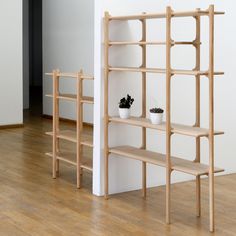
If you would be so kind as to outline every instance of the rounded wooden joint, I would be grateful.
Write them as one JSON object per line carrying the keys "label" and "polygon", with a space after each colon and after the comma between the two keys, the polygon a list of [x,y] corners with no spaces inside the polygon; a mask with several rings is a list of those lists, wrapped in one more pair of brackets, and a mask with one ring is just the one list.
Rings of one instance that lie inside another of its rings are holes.
{"label": "rounded wooden joint", "polygon": [[[145,23],[146,21],[146,19],[140,19],[138,20],[142,22],[140,23]],[[143,11],[142,15],[146,15],[148,13],[144,12]]]}

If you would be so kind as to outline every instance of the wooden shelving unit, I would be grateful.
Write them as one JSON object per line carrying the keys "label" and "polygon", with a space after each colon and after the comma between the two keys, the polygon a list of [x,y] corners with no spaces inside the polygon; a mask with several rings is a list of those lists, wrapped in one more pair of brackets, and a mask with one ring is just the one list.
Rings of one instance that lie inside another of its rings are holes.
{"label": "wooden shelving unit", "polygon": [[[200,177],[207,174],[209,178],[209,202],[210,224],[210,231],[214,232],[214,173],[222,172],[223,169],[214,167],[214,136],[223,134],[223,132],[214,130],[214,76],[225,74],[221,72],[214,71],[214,19],[215,15],[225,14],[222,12],[218,12],[214,11],[214,6],[211,4],[207,10],[203,10],[197,9],[193,11],[179,12],[172,11],[171,7],[167,7],[165,13],[155,14],[146,14],[126,16],[112,16],[106,11],[104,21],[104,103],[104,155],[105,159],[104,164],[105,173],[104,186],[105,197],[108,198],[109,155],[112,154],[141,161],[142,163],[142,182],[143,196],[146,197],[146,164],[149,163],[166,168],[166,223],[170,224],[171,190],[171,174],[174,170],[190,174],[196,176],[196,204],[197,216],[201,216],[201,200]],[[118,117],[109,116],[108,106],[109,98],[109,73],[113,71],[122,72],[138,72],[142,73],[142,113],[140,117],[131,117],[128,119],[122,119]],[[180,124],[173,124],[171,121],[171,102],[170,98],[171,92],[171,79],[173,75],[194,76],[196,83],[196,111],[195,124],[191,126]],[[147,99],[146,82],[146,77],[147,73],[158,73],[166,75],[166,122],[160,125],[153,125],[146,117],[146,103]],[[140,148],[128,146],[110,147],[108,143],[109,138],[108,127],[111,122],[135,126],[142,128],[142,144]],[[142,47],[142,63],[141,67],[117,67],[109,66],[109,47],[114,46],[137,45]],[[113,20],[140,20],[142,24],[142,39],[138,42],[127,41],[122,42],[109,40],[109,22]],[[176,70],[171,67],[171,47],[176,45],[192,45],[196,50],[196,64],[194,70]],[[196,21],[196,38],[191,42],[186,41],[180,42],[175,42],[171,37],[171,19],[174,17],[194,17]],[[192,161],[177,157],[171,156],[171,138],[172,134],[179,134],[194,137],[196,141],[196,158]],[[166,42],[148,42],[146,39],[146,23],[148,19],[157,19],[160,18],[166,18]],[[200,24],[202,16],[209,16],[209,69],[203,72],[200,67],[201,39],[201,35]],[[209,128],[202,128],[200,125],[200,87],[201,76],[206,76],[209,80]],[[146,128],[153,129],[166,132],[166,154],[157,153],[146,150]],[[164,45],[166,48],[166,68],[147,68],[146,62],[147,52],[147,45]],[[209,165],[202,164],[200,156],[200,141],[203,136],[209,139]]]}
{"label": "wooden shelving unit", "polygon": [[[83,80],[93,80],[93,77],[84,75],[82,70],[78,73],[61,73],[56,70],[51,73],[47,73],[45,74],[53,78],[53,94],[47,94],[46,96],[53,99],[53,131],[48,132],[45,134],[52,136],[53,140],[53,151],[45,154],[53,159],[53,178],[56,178],[59,172],[59,160],[70,164],[76,166],[77,174],[77,188],[81,188],[81,183],[80,178],[83,169],[93,172],[92,159],[87,158],[83,156],[83,146],[85,146],[93,148],[93,136],[83,133],[83,104],[93,104],[95,100],[91,97],[83,96]],[[76,130],[60,130],[59,123],[59,100],[66,100],[75,102],[76,106],[76,112],[77,116],[76,121]],[[71,78],[76,79],[76,86],[77,90],[76,94],[66,94],[60,93],[59,88],[59,84],[60,78]],[[59,145],[59,140],[65,140],[76,144],[76,153],[71,153],[61,151]]]}

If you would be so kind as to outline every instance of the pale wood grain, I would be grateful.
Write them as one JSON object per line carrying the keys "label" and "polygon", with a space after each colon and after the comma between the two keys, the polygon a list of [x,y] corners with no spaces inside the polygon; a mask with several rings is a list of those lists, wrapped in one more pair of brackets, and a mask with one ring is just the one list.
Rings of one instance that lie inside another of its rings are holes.
{"label": "pale wood grain", "polygon": [[[151,123],[150,119],[146,118],[138,117],[130,117],[127,119],[122,119],[119,117],[111,117],[109,118],[110,122],[112,122],[121,123],[140,127],[144,127],[152,129],[154,129],[162,131],[166,131],[166,123],[164,122],[159,125],[155,125]],[[207,137],[209,134],[209,129],[198,127],[185,125],[181,124],[171,123],[171,132],[177,134],[178,134],[195,137]],[[214,131],[215,136],[216,135],[221,135],[225,133],[222,131]]]}
{"label": "pale wood grain", "polygon": [[[110,153],[114,154],[118,154],[118,155],[127,157],[152,164],[164,167],[166,167],[166,155],[146,150],[129,146],[120,146],[116,147],[110,148]],[[182,172],[196,176],[204,175],[208,175],[209,171],[209,165],[202,164],[187,160],[176,157],[170,156],[171,162],[170,169]],[[215,173],[222,172],[225,170],[221,168],[215,168]]]}

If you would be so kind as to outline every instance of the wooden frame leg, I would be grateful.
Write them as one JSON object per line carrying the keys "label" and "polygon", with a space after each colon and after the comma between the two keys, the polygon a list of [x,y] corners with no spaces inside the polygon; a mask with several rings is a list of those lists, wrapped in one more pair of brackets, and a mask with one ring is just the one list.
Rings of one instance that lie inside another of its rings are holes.
{"label": "wooden frame leg", "polygon": [[170,224],[171,222],[170,217],[171,201],[171,170],[170,172],[167,168],[166,173],[166,224]]}
{"label": "wooden frame leg", "polygon": [[147,167],[146,162],[142,162],[142,194],[145,199],[146,197],[146,187],[147,189],[146,184],[146,171]]}
{"label": "wooden frame leg", "polygon": [[58,131],[58,121],[59,105],[57,97],[59,88],[59,81],[58,72],[54,70],[53,73],[53,153],[52,166],[52,170],[53,174],[52,175],[53,179],[56,179],[57,175],[57,161],[58,143],[57,133]]}
{"label": "wooden frame leg", "polygon": [[210,232],[214,232],[215,227],[214,220],[215,222],[214,217],[214,173],[210,173],[209,176],[209,201],[210,217]]}
{"label": "wooden frame leg", "polygon": [[[56,159],[56,175],[58,178],[59,174],[59,167],[60,163],[59,165],[60,161],[59,159]],[[60,152],[59,143],[59,141],[60,143],[59,138],[57,138],[57,142],[56,146],[57,152],[58,154]],[[58,130],[59,132],[59,120],[57,120],[58,124],[57,123]]]}
{"label": "wooden frame leg", "polygon": [[56,174],[58,178],[59,175],[59,160],[57,158],[56,163]]}
{"label": "wooden frame leg", "polygon": [[108,179],[109,177],[109,171],[108,167],[109,163],[109,158],[108,154],[105,154],[104,163],[105,161],[104,165],[105,167],[104,174],[104,193],[105,191],[104,195],[105,199],[108,199],[109,197],[109,189],[108,191],[109,185]]}
{"label": "wooden frame leg", "polygon": [[[201,215],[201,176],[196,176],[196,213],[197,217],[200,217]],[[200,163],[200,138],[197,138],[196,141],[196,157],[195,162]]]}
{"label": "wooden frame leg", "polygon": [[201,178],[202,177],[198,176],[196,178],[196,214],[199,218],[201,215]]}
{"label": "wooden frame leg", "polygon": [[81,179],[80,172],[80,168],[77,168],[77,188],[80,189],[81,187]]}

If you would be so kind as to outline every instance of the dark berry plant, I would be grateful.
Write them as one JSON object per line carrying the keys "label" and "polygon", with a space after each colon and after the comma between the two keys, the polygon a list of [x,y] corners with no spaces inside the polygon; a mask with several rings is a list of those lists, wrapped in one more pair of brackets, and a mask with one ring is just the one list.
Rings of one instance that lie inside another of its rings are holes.
{"label": "dark berry plant", "polygon": [[163,109],[159,108],[154,108],[150,109],[150,112],[153,113],[162,113],[165,111]]}
{"label": "dark berry plant", "polygon": [[120,108],[128,108],[129,109],[133,103],[134,101],[134,100],[128,93],[126,99],[124,96],[121,100],[120,98],[119,107]]}

